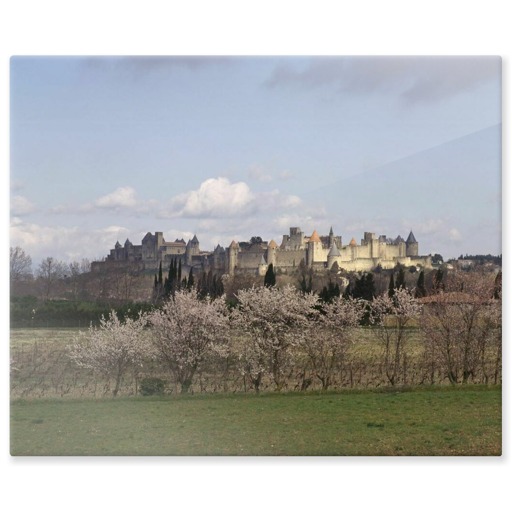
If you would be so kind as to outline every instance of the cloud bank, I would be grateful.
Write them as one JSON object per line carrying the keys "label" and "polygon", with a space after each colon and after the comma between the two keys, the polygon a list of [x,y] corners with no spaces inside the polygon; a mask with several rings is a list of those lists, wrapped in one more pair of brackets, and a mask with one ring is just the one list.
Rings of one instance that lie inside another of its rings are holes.
{"label": "cloud bank", "polygon": [[437,101],[471,89],[483,83],[495,80],[498,84],[501,79],[501,59],[496,57],[343,57],[311,59],[307,65],[301,69],[298,62],[279,64],[265,84],[269,87],[293,86],[307,88],[332,87],[339,92],[355,94],[359,95],[379,92],[394,94],[407,103],[416,103]]}

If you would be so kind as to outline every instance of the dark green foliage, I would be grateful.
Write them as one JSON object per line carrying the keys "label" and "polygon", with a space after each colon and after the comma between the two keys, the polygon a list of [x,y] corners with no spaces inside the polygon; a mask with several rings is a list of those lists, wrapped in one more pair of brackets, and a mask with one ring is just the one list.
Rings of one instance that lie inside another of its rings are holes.
{"label": "dark green foliage", "polygon": [[276,276],[272,262],[268,267],[267,271],[264,277],[264,286],[269,287],[275,286],[276,282]]}
{"label": "dark green foliage", "polygon": [[406,289],[405,274],[404,268],[401,264],[398,269],[398,272],[396,282],[396,288],[398,289],[402,288]]}
{"label": "dark green foliage", "polygon": [[189,273],[187,284],[187,287],[190,291],[194,286],[194,282],[193,269],[191,266]]}
{"label": "dark green foliage", "polygon": [[368,301],[372,301],[375,295],[375,285],[373,275],[370,271],[370,273],[364,273],[360,278],[356,280],[352,294],[353,298],[360,298]]}
{"label": "dark green foliage", "polygon": [[352,292],[350,282],[349,283],[345,289],[343,294],[343,298],[346,299],[348,299],[352,297]]}
{"label": "dark green foliage", "polygon": [[437,253],[431,257],[431,260],[432,264],[442,264],[443,262],[443,256]]}
{"label": "dark green foliage", "polygon": [[162,264],[161,260],[159,264],[158,276],[155,274],[153,294],[153,302],[158,303],[163,297],[167,284],[167,279],[165,285],[163,281]]}
{"label": "dark green foliage", "polygon": [[52,300],[44,301],[30,296],[17,298],[11,296],[10,309],[10,321],[11,327],[74,327],[87,328],[91,323],[97,326],[102,315],[108,317],[112,309],[116,310],[120,319],[131,318],[136,318],[140,311],[144,312],[152,309],[153,305],[149,303],[109,303],[89,301]]}
{"label": "dark green foliage", "polygon": [[204,299],[208,296],[211,298],[216,298],[221,297],[224,293],[224,286],[221,278],[218,274],[213,274],[211,270],[207,272],[209,273],[204,272],[199,276],[197,286],[197,291],[199,296]]}
{"label": "dark green foliage", "polygon": [[306,272],[303,272],[302,275],[301,279],[299,283],[300,287],[300,290],[304,293],[310,293],[312,290],[312,274],[313,273],[309,272],[309,278],[306,277]]}
{"label": "dark green foliage", "polygon": [[364,273],[360,278],[356,280],[352,294],[353,298],[359,298],[368,301],[366,308],[361,320],[361,325],[369,325],[370,321],[370,317],[371,309],[369,302],[371,302],[375,296],[375,285],[373,275],[372,273]]}
{"label": "dark green foliage", "polygon": [[332,303],[334,299],[340,296],[340,290],[339,285],[329,281],[328,285],[323,288],[319,295],[321,300],[326,303]]}
{"label": "dark green foliage", "polygon": [[426,297],[427,293],[425,286],[425,282],[424,271],[421,271],[419,276],[418,279],[416,287],[415,296],[417,298]]}
{"label": "dark green foliage", "polygon": [[443,281],[444,273],[442,269],[438,269],[435,274],[433,280],[433,292],[435,293],[439,293],[440,291],[444,290],[444,285]]}
{"label": "dark green foliage", "polygon": [[165,280],[163,290],[164,288],[164,297],[174,296],[174,294],[177,290],[181,289],[182,285],[181,272],[182,272],[181,265],[181,259],[173,258],[171,261],[169,268],[168,276]]}
{"label": "dark green foliage", "polygon": [[394,275],[392,272],[391,274],[388,289],[388,295],[389,297],[393,297],[395,293],[395,286],[394,279]]}
{"label": "dark green foliage", "polygon": [[159,395],[163,395],[164,393],[165,381],[159,378],[153,377],[148,377],[141,380],[139,387],[139,393],[144,396]]}
{"label": "dark green foliage", "polygon": [[490,254],[484,255],[469,255],[467,254],[464,256],[461,254],[458,259],[465,260],[473,260],[477,262],[477,264],[492,263],[501,266],[502,264],[502,254],[495,256]]}

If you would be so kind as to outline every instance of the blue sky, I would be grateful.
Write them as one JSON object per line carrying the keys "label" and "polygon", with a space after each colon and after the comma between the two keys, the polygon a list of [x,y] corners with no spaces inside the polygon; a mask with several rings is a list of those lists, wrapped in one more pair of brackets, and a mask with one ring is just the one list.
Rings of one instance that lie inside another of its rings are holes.
{"label": "blue sky", "polygon": [[145,232],[163,231],[167,241],[197,235],[204,250],[256,235],[279,242],[290,226],[327,233],[331,225],[347,244],[353,236],[359,241],[365,231],[406,237],[412,227],[423,254],[438,252],[449,258],[464,253],[501,253],[501,59],[494,57],[332,57],[142,58],[15,57],[11,61],[11,245],[21,245],[36,263],[48,255],[67,261],[104,257],[117,241],[139,243]]}

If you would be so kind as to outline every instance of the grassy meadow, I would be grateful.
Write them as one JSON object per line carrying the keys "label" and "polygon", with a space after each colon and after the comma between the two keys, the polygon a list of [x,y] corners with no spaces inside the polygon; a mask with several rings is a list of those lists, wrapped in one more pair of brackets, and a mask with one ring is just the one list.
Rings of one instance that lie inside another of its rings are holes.
{"label": "grassy meadow", "polygon": [[111,399],[19,399],[11,401],[11,455],[308,455],[312,456],[435,455],[501,455],[501,386],[471,386],[460,387],[434,386],[407,390],[351,391],[316,393],[223,394],[186,396],[126,397]]}

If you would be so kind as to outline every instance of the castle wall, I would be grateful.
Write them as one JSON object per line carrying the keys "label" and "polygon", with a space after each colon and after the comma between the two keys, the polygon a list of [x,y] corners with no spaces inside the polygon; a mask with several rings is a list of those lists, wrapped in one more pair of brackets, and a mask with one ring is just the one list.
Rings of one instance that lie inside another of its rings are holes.
{"label": "castle wall", "polygon": [[261,260],[261,256],[263,255],[265,256],[266,251],[261,251],[257,252],[255,251],[245,252],[241,251],[238,253],[237,264],[237,268],[240,270],[257,270]]}
{"label": "castle wall", "polygon": [[[329,236],[319,236],[319,242],[310,241],[299,228],[290,228],[290,235],[284,235],[281,247],[277,247],[273,241],[270,245],[266,242],[252,243],[246,242],[234,243],[226,250],[222,250],[219,245],[214,252],[200,252],[199,243],[196,236],[186,244],[182,239],[166,243],[161,232],[147,233],[144,237],[141,245],[134,246],[128,239],[123,247],[118,242],[115,248],[111,250],[107,258],[107,262],[142,262],[147,270],[156,269],[162,260],[167,267],[172,258],[179,258],[184,264],[199,268],[210,269],[220,273],[228,272],[232,275],[238,271],[255,273],[262,272],[261,261],[262,255],[267,265],[273,262],[276,269],[285,272],[298,268],[302,261],[311,268],[320,269],[332,266],[334,262],[347,271],[370,271],[380,264],[385,269],[394,268],[398,262],[406,266],[417,265],[431,267],[430,258],[418,256],[418,245],[411,231],[407,244],[399,236],[393,243],[384,235],[376,237],[374,233],[365,232],[360,245],[353,244],[342,247],[340,236],[334,236],[331,229]],[[335,242],[340,255],[328,257],[329,252]],[[95,262],[95,269],[102,262]]]}
{"label": "castle wall", "polygon": [[303,259],[306,264],[306,252],[303,248],[302,250],[276,250],[276,268],[282,269],[289,268],[297,268],[300,264]]}

